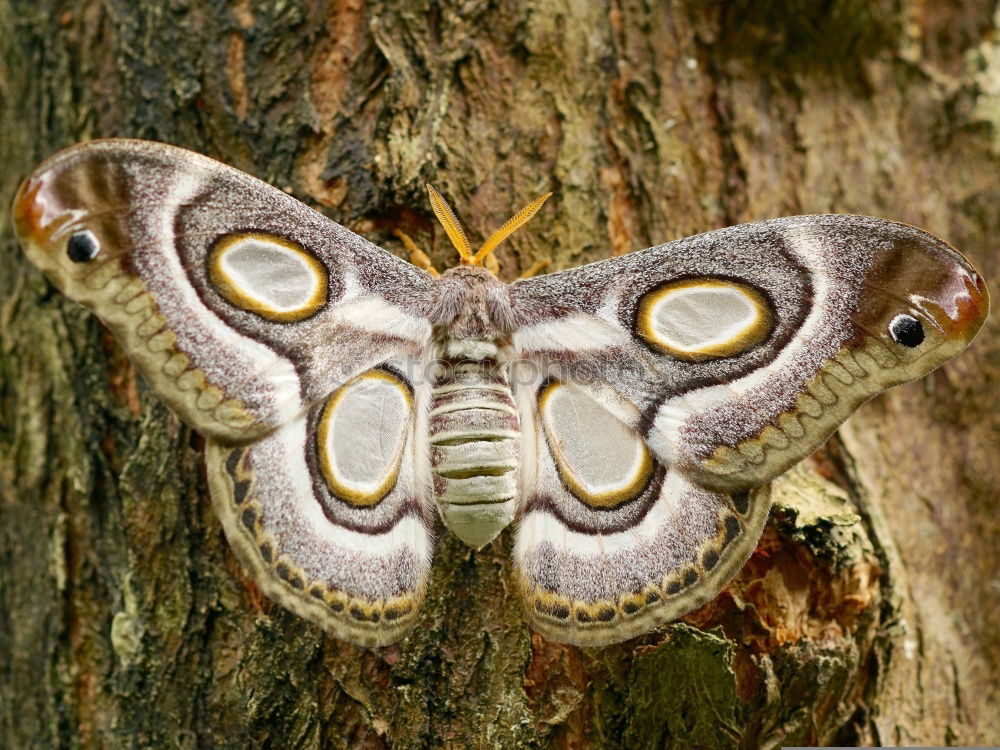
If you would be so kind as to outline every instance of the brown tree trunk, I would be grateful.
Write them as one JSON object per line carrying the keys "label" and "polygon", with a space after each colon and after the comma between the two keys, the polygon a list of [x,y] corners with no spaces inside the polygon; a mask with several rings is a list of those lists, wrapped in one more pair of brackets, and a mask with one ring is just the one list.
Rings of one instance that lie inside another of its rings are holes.
{"label": "brown tree trunk", "polygon": [[439,268],[454,262],[422,195],[428,179],[451,199],[473,234],[484,234],[541,191],[556,190],[551,206],[499,253],[505,279],[547,256],[557,269],[744,220],[812,211],[869,213],[915,223],[948,239],[974,259],[996,290],[1000,271],[1000,12],[990,0],[567,1],[432,2],[135,0],[0,1],[0,745],[4,747],[766,747],[807,743],[967,744],[999,742],[1000,597],[997,505],[1000,482],[1000,331],[992,320],[972,350],[923,381],[897,389],[863,408],[827,447],[776,483],[776,508],[758,550],[734,583],[713,602],[659,633],[598,651],[552,644],[527,630],[509,580],[510,532],[478,554],[442,532],[426,611],[415,632],[397,646],[368,652],[336,641],[263,598],[230,553],[208,502],[200,440],[155,399],[97,320],[56,293],[27,263],[13,241],[7,207],[19,178],[57,148],[95,136],[143,136],[193,148],[261,176],[395,252],[397,226],[430,245]]}

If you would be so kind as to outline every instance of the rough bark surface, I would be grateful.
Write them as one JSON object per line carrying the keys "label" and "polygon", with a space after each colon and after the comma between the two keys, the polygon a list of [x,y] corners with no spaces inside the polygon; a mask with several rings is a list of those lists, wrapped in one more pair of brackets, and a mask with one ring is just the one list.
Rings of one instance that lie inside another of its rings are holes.
{"label": "rough bark surface", "polygon": [[897,389],[863,408],[826,448],[776,483],[777,505],[760,546],[736,581],[714,601],[666,630],[612,648],[585,650],[548,643],[526,629],[508,579],[509,532],[479,554],[441,533],[426,613],[414,633],[397,646],[370,652],[342,644],[265,600],[235,562],[207,500],[200,439],[157,402],[97,320],[53,291],[14,245],[7,208],[17,182],[38,160],[73,142],[96,136],[143,136],[197,149],[264,178],[392,250],[397,226],[431,246],[438,267],[453,262],[422,194],[428,179],[451,199],[474,235],[483,235],[531,198],[549,189],[558,195],[498,256],[507,279],[546,256],[559,268],[737,222],[787,214],[836,211],[875,214],[914,223],[947,238],[974,259],[996,290],[1000,272],[1000,13],[994,0],[732,0],[728,2],[516,0],[437,2],[151,0],[0,1],[0,744],[4,747],[777,747],[784,743],[983,744],[1000,742],[1000,614],[998,490],[1000,486],[1000,331],[994,317],[972,350],[923,381]]}

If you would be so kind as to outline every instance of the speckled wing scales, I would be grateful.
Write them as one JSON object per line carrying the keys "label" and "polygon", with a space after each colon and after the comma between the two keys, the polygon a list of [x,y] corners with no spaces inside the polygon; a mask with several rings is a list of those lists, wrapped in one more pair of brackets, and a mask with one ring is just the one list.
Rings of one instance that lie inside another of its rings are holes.
{"label": "speckled wing scales", "polygon": [[[609,403],[620,401],[635,406],[630,422],[660,459],[693,475],[701,483],[727,492],[766,483],[820,445],[860,404],[889,387],[925,375],[964,348],[979,329],[988,307],[985,284],[966,259],[942,241],[912,226],[861,216],[822,215],[785,218],[727,228],[564,272],[514,283],[510,291],[525,320],[514,336],[517,355],[608,392]],[[919,329],[919,340],[900,336],[901,325]]]}
{"label": "speckled wing scales", "polygon": [[[521,518],[515,559],[521,588],[536,627],[556,639],[592,645],[619,640],[675,617],[713,596],[752,550],[767,515],[768,493],[759,488],[820,445],[860,404],[889,387],[926,374],[965,347],[981,326],[989,304],[983,280],[963,257],[939,239],[907,225],[858,216],[803,216],[732,227],[572,270],[514,283],[510,291],[521,318],[512,342],[522,368],[538,376],[517,379],[522,424],[535,424],[534,438],[525,437]],[[581,477],[598,484],[645,487],[641,492],[623,491],[604,503]],[[645,450],[648,464],[634,463]]]}
{"label": "speckled wing scales", "polygon": [[429,336],[431,327],[422,313],[431,278],[324,217],[279,190],[241,172],[189,151],[147,141],[105,140],[69,148],[44,163],[23,183],[14,204],[15,221],[27,254],[65,294],[89,307],[111,328],[149,383],[187,422],[209,437],[244,442],[287,422],[360,371],[399,353],[420,351]]}

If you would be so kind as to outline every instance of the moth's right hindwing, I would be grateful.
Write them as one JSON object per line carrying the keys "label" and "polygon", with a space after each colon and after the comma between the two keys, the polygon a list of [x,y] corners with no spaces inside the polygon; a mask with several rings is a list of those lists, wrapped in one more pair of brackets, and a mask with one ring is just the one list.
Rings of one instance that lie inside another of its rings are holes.
{"label": "moth's right hindwing", "polygon": [[551,381],[521,390],[521,410],[534,416],[524,427],[524,462],[521,476],[526,500],[518,525],[514,556],[516,580],[533,626],[551,639],[583,645],[606,645],[639,635],[674,619],[714,597],[746,561],[758,540],[769,510],[769,486],[731,495],[702,488],[654,457],[641,436],[609,412],[587,387]]}

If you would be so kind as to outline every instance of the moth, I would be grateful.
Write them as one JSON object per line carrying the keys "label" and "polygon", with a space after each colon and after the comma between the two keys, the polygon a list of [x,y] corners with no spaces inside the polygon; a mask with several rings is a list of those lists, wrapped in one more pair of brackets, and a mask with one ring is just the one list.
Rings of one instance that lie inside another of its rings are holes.
{"label": "moth", "polygon": [[71,147],[43,163],[21,186],[14,202],[14,220],[26,254],[66,295],[90,308],[111,329],[148,383],[185,422],[204,435],[211,498],[235,554],[268,597],[339,638],[366,646],[393,643],[413,627],[427,587],[436,516],[465,543],[479,549],[516,521],[512,574],[532,626],[552,640],[588,645],[612,644],[649,631],[710,600],[737,573],[754,548],[769,512],[769,481],[818,447],[860,404],[893,385],[921,377],[966,348],[989,311],[985,281],[965,258],[944,242],[912,226],[869,217],[842,215],[797,216],[734,226],[565,271],[504,284],[482,265],[498,243],[539,210],[540,198],[474,251],[446,201],[431,189],[431,203],[462,261],[439,277],[405,262],[265,183],[199,154],[150,141],[104,140]]}

